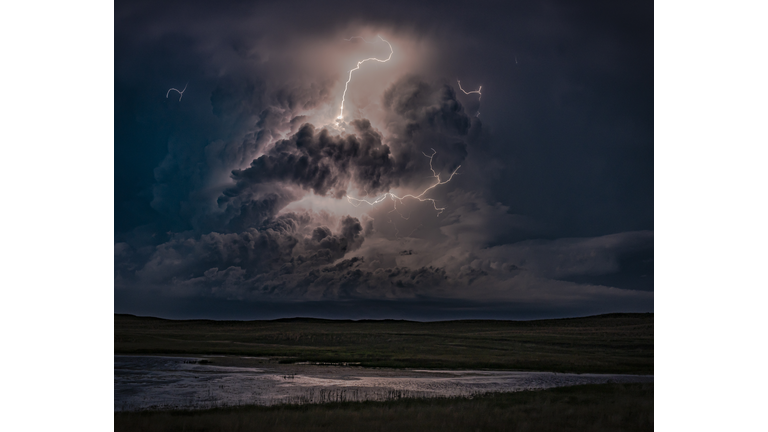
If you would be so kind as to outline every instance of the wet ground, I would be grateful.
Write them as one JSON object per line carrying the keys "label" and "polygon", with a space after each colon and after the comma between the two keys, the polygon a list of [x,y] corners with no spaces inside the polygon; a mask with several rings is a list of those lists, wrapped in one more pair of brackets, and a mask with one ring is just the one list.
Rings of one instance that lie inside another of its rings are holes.
{"label": "wet ground", "polygon": [[335,401],[387,400],[408,397],[462,396],[490,392],[530,390],[572,385],[613,382],[653,382],[653,376],[606,374],[572,374],[544,372],[486,371],[439,371],[365,368],[347,365],[278,364],[267,359],[248,357],[207,357],[115,356],[114,361],[115,397],[115,411],[150,409],[194,409],[252,404],[269,405],[284,403],[319,403]]}

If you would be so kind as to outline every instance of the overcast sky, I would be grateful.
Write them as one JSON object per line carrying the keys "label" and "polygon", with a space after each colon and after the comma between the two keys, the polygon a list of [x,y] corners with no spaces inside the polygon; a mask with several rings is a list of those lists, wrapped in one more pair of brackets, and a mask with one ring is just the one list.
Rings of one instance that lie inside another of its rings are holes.
{"label": "overcast sky", "polygon": [[233,2],[228,4],[119,1],[115,3],[115,312],[178,318],[264,319],[293,316],[426,319],[567,317],[606,312],[653,312],[653,4],[649,2],[487,2]]}

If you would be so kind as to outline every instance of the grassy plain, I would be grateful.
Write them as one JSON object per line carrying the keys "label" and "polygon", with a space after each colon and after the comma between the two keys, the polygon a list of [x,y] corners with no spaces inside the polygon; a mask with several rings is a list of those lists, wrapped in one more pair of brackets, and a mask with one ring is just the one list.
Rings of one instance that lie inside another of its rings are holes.
{"label": "grassy plain", "polygon": [[386,320],[376,321],[348,321],[295,318],[266,321],[171,320],[115,314],[115,354],[151,354],[224,355],[230,357],[212,360],[223,364],[241,356],[262,357],[285,363],[305,361],[327,363],[349,362],[371,367],[522,370],[588,373],[616,373],[653,374],[653,314],[612,314],[581,318],[527,321],[468,320],[435,322],[421,322]]}
{"label": "grassy plain", "polygon": [[423,432],[478,431],[558,431],[653,431],[653,384],[604,384],[567,387],[536,391],[490,394],[468,398],[404,399],[385,402],[353,402],[306,405],[290,405],[267,407],[252,406],[194,411],[152,411],[115,413],[115,431],[169,432],[174,431],[243,431],[281,432],[286,431],[367,431],[419,431]]}

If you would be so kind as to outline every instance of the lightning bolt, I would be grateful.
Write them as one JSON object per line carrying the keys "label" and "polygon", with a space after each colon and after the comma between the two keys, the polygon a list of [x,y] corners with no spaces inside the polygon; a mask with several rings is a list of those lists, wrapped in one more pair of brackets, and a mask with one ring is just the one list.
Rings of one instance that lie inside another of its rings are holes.
{"label": "lightning bolt", "polygon": [[[446,208],[438,208],[434,199],[430,198],[422,198],[426,193],[437,186],[450,182],[453,177],[461,166],[460,165],[453,171],[448,179],[444,181],[440,181],[440,174],[436,173],[432,165],[433,158],[436,154],[436,150],[432,149],[433,153],[429,155],[422,153],[425,157],[429,158],[430,168],[435,179],[436,179],[436,183],[425,189],[421,194],[417,195],[410,194],[400,197],[390,192],[386,193],[373,201],[369,201],[364,199],[358,199],[347,195],[347,198],[350,203],[356,207],[364,203],[368,204],[372,206],[382,202],[387,198],[391,198],[394,204],[394,208],[393,211],[397,211],[397,204],[399,201],[402,205],[402,201],[406,198],[413,198],[423,202],[428,201],[432,202],[434,209],[439,212],[437,214],[438,217]],[[406,218],[401,215],[401,217]]]}
{"label": "lightning bolt", "polygon": [[[481,97],[481,92],[482,86],[479,87],[478,90],[468,92],[463,89],[460,84],[460,80],[457,79],[457,82],[459,87],[461,91],[468,95],[476,93],[476,94],[480,95],[478,99],[478,103],[480,101]],[[478,117],[480,113],[478,109],[478,111],[476,115],[476,117]]]}
{"label": "lightning bolt", "polygon": [[186,89],[188,85],[188,83],[187,83],[184,88],[183,90],[179,91],[178,89],[172,88],[168,90],[166,97],[168,98],[170,91],[176,91],[180,94],[180,98],[179,101],[181,101],[183,94]]}
{"label": "lightning bolt", "polygon": [[[352,73],[356,70],[360,69],[360,66],[364,63],[371,60],[376,61],[383,63],[389,61],[393,54],[393,50],[391,44],[385,40],[379,35],[378,38],[388,44],[390,48],[390,53],[388,58],[384,60],[376,58],[368,58],[357,62],[357,66],[349,71],[349,77],[346,83],[342,98],[340,110],[340,114],[337,118],[339,121],[343,119],[343,113],[345,97],[349,84],[352,78]],[[352,39],[359,38],[368,43],[373,43],[366,41],[363,37],[358,36],[348,39],[344,39],[347,41],[351,41]]]}

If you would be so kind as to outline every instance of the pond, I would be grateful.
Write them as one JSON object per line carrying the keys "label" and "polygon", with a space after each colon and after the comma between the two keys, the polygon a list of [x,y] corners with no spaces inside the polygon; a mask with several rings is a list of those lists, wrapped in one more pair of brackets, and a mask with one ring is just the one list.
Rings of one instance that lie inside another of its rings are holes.
{"label": "pond", "polygon": [[279,364],[264,359],[242,358],[232,364],[248,364],[250,367],[218,365],[217,358],[208,356],[191,357],[135,356],[114,355],[115,411],[153,409],[197,409],[226,406],[249,405],[271,405],[285,403],[320,403],[338,401],[390,400],[405,397],[432,397],[465,396],[490,392],[529,390],[583,384],[641,382],[653,382],[653,376],[609,374],[580,374],[516,371],[384,369],[339,365]]}

